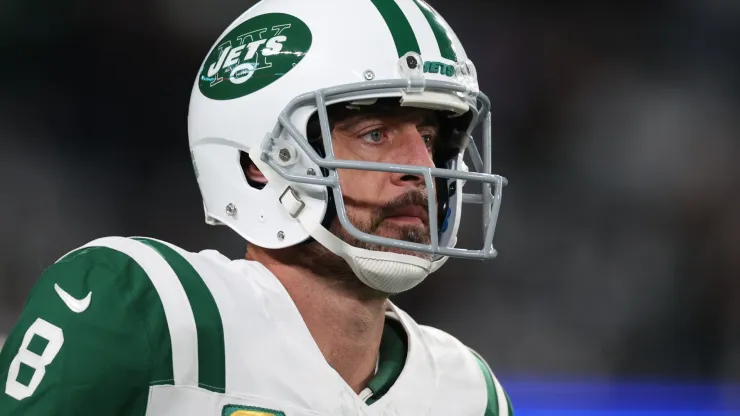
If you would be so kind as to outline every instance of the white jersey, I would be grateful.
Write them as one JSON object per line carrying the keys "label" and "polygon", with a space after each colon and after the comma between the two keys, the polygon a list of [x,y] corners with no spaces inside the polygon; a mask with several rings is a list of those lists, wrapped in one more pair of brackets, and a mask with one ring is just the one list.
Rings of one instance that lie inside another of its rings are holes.
{"label": "white jersey", "polygon": [[[109,237],[94,241],[64,258],[44,274],[35,289],[23,314],[0,357],[0,382],[7,380],[5,397],[0,391],[0,415],[6,408],[27,415],[36,415],[35,409],[47,409],[44,401],[75,403],[71,396],[89,397],[96,394],[94,388],[104,389],[111,407],[118,402],[117,413],[96,412],[91,414],[108,414],[160,416],[351,416],[451,416],[511,416],[510,400],[482,360],[455,338],[439,330],[417,324],[408,314],[389,302],[388,319],[402,329],[404,344],[399,372],[386,381],[382,394],[369,400],[355,393],[323,357],[290,296],[275,276],[259,263],[245,260],[232,261],[215,251],[192,253],[158,240]],[[14,362],[32,362],[31,368],[42,374],[27,384],[13,367]],[[25,339],[29,333],[45,337],[56,354],[34,349]],[[121,399],[104,386],[111,372],[119,373],[115,388]],[[80,359],[97,354],[105,357],[89,359],[96,368],[87,370]],[[86,403],[68,414],[86,414]],[[44,363],[33,363],[32,355],[46,358]],[[110,330],[100,331],[103,325],[114,325]],[[87,330],[88,340],[78,340]]]}

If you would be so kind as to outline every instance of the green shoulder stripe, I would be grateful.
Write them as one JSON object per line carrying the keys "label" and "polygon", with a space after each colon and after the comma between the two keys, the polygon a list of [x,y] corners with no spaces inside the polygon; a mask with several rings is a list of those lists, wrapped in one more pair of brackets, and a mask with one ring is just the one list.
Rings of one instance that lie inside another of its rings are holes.
{"label": "green shoulder stripe", "polygon": [[400,7],[398,5],[395,0],[371,0],[374,5],[383,18],[390,31],[394,41],[399,58],[409,52],[421,53],[417,38],[410,23]]}
{"label": "green shoulder stripe", "polygon": [[165,259],[175,272],[182,285],[192,309],[197,331],[198,355],[198,383],[200,387],[208,390],[221,393],[225,392],[225,354],[223,325],[219,309],[210,291],[201,277],[189,262],[173,249],[158,241],[145,238],[135,238],[135,239],[153,248]]}
{"label": "green shoulder stripe", "polygon": [[[470,351],[472,352],[484,376],[488,395],[488,402],[484,416],[513,416],[514,414],[510,399],[496,379],[486,361],[476,352],[471,349]],[[503,399],[506,403],[502,403]]]}

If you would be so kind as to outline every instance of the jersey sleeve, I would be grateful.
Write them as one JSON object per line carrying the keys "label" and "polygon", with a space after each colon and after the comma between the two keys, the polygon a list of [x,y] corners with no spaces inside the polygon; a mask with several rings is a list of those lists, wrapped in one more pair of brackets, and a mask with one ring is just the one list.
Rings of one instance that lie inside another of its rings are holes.
{"label": "jersey sleeve", "polygon": [[486,410],[483,416],[514,416],[514,411],[510,399],[493,373],[486,361],[476,352],[471,350],[483,374],[485,379],[488,398]]}
{"label": "jersey sleeve", "polygon": [[0,415],[44,416],[52,414],[62,416],[103,414],[144,415],[149,387],[152,381],[171,379],[172,368],[166,368],[167,358],[158,346],[169,344],[160,329],[166,325],[157,305],[156,295],[144,271],[126,254],[104,247],[90,247],[75,251],[47,269],[34,287],[20,317],[0,353]]}

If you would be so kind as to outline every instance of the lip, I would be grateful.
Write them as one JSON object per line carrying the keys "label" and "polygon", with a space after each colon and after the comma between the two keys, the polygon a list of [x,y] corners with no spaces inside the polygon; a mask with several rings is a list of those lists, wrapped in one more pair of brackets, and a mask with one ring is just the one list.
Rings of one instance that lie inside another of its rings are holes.
{"label": "lip", "polygon": [[421,226],[425,226],[424,222],[420,218],[416,217],[406,216],[395,216],[386,218],[386,221],[398,225],[406,225]]}
{"label": "lip", "polygon": [[419,220],[426,225],[428,222],[428,214],[425,208],[417,205],[411,205],[402,208],[398,210],[394,211],[393,215],[389,216],[388,219],[406,222]]}

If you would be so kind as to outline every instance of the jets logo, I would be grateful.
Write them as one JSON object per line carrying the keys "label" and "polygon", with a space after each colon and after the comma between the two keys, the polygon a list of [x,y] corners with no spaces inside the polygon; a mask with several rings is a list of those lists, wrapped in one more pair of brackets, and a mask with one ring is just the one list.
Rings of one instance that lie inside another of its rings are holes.
{"label": "jets logo", "polygon": [[207,76],[202,76],[203,81],[211,81],[211,87],[223,81],[223,78],[217,76],[222,69],[230,74],[229,81],[235,84],[241,84],[250,79],[257,69],[270,69],[272,65],[267,58],[279,54],[283,47],[283,42],[287,41],[287,36],[280,34],[291,27],[291,24],[275,25],[269,30],[275,35],[268,39],[263,38],[269,28],[264,28],[237,36],[238,46],[233,45],[230,39],[218,46],[219,56],[218,61],[210,65],[207,69]]}
{"label": "jets logo", "polygon": [[301,61],[310,48],[312,40],[311,32],[302,21],[291,15],[276,13],[257,16],[240,24],[221,39],[206,61],[199,77],[199,88],[204,95],[212,99],[223,100],[238,98],[255,92],[273,83],[290,71]]}
{"label": "jets logo", "polygon": [[455,66],[445,64],[441,62],[431,61],[424,62],[423,71],[425,73],[441,74],[450,77],[454,77],[456,73]]}

